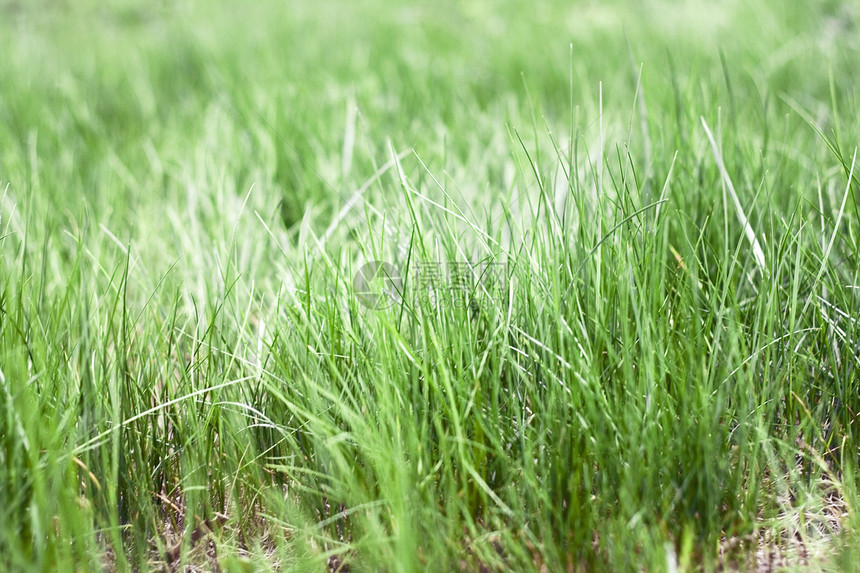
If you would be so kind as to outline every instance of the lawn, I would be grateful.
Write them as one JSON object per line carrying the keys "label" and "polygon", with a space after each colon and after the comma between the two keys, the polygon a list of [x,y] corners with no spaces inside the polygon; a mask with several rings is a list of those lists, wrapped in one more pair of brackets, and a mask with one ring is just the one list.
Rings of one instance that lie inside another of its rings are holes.
{"label": "lawn", "polygon": [[828,0],[802,2],[606,1],[283,1],[0,0],[0,571],[647,571],[853,571],[860,560],[860,160],[860,2]]}

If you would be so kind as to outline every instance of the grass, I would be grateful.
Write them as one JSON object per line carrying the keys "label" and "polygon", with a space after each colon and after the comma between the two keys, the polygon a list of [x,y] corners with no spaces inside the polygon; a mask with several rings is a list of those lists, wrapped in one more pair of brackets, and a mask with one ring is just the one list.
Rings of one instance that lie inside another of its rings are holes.
{"label": "grass", "polygon": [[[247,7],[217,2],[2,2],[0,9],[0,570],[447,571],[575,571],[854,570],[860,545],[857,418],[860,407],[860,278],[858,123],[860,4],[819,0],[775,8],[744,2],[489,3],[259,2]],[[371,261],[387,262],[401,281],[369,273],[376,299],[355,276]]]}

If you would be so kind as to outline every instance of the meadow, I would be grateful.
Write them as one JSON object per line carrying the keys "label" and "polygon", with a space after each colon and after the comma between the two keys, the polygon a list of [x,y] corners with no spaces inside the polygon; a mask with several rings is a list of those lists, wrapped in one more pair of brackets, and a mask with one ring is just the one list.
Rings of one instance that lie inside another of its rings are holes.
{"label": "meadow", "polygon": [[0,571],[719,571],[853,571],[860,562],[860,435],[860,196],[860,2],[830,0],[801,2],[607,1],[280,1],[0,0]]}

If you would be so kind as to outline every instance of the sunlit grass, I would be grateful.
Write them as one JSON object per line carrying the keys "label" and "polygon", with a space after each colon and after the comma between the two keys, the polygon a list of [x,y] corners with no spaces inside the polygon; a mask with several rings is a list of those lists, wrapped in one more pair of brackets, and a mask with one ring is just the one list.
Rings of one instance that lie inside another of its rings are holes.
{"label": "sunlit grass", "polygon": [[[118,0],[108,3],[0,3],[0,475],[0,571],[195,568],[249,570],[544,570],[745,570],[763,566],[852,571],[858,550],[856,419],[860,408],[858,234],[858,5],[818,1],[777,10],[746,3],[491,4],[277,3],[232,7],[216,2],[150,5]],[[400,274],[399,291],[376,310],[354,277],[372,261],[388,262]],[[490,273],[457,280],[466,262]]]}

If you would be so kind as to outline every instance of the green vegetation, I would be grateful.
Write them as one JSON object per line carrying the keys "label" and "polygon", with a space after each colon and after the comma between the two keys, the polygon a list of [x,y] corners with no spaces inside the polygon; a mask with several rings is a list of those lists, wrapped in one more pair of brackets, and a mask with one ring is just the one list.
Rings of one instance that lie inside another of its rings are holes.
{"label": "green vegetation", "polygon": [[[670,571],[771,569],[852,571],[860,552],[857,419],[860,411],[860,176],[860,4],[819,0],[781,5],[749,2],[412,2],[194,2],[0,1],[0,571],[172,570],[277,571]],[[388,308],[371,309],[353,279],[367,261],[386,261],[402,274],[404,295],[387,298]],[[495,282],[469,277],[455,285],[450,270],[466,262],[503,271]],[[417,271],[440,264],[435,292]]]}

